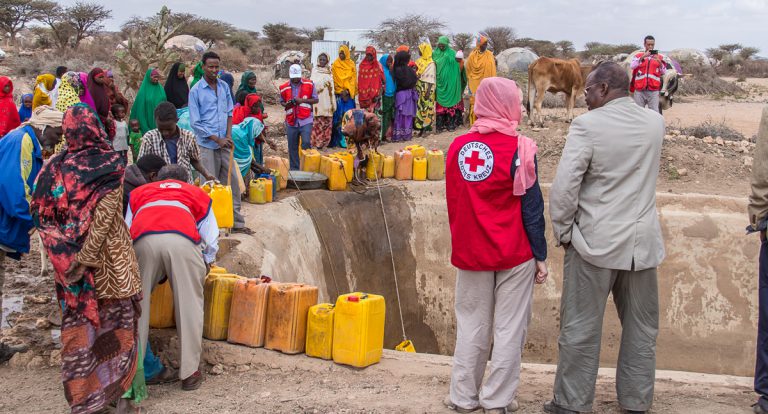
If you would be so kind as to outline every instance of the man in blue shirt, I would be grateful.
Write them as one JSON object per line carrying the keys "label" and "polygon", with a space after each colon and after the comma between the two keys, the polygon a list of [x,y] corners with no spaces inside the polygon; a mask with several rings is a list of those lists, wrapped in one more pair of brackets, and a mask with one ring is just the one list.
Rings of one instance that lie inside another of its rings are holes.
{"label": "man in blue shirt", "polygon": [[237,177],[234,175],[239,173],[239,168],[229,168],[234,145],[231,137],[233,105],[231,90],[226,83],[218,78],[220,59],[215,52],[207,52],[202,57],[204,76],[202,80],[194,85],[190,91],[188,104],[189,110],[190,122],[195,134],[203,166],[206,170],[217,177],[220,182],[231,184],[234,210],[234,225],[233,232],[252,233],[245,226],[244,218],[240,212],[241,203],[240,190]]}

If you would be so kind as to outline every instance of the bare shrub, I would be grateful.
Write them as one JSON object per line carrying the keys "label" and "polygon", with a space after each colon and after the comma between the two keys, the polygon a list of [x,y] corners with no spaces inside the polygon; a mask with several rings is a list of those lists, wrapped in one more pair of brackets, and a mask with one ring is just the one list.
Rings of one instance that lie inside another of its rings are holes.
{"label": "bare shrub", "polygon": [[222,64],[230,72],[237,72],[246,70],[248,67],[248,57],[242,53],[239,49],[230,47],[215,48],[217,54],[220,56]]}
{"label": "bare shrub", "polygon": [[695,76],[691,78],[687,78],[682,81],[677,92],[680,96],[701,95],[711,95],[717,97],[736,97],[745,95],[747,92],[734,82],[725,81],[716,75],[712,76]]}
{"label": "bare shrub", "polygon": [[740,141],[746,139],[743,134],[727,125],[724,120],[718,122],[711,119],[709,119],[696,126],[686,127],[681,129],[682,135],[694,136],[698,138],[711,137],[720,137],[724,140],[733,141]]}

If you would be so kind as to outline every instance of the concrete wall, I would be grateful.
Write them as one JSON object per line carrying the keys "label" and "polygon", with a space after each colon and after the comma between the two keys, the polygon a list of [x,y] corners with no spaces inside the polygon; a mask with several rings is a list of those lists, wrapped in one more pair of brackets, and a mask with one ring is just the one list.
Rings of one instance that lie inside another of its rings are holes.
{"label": "concrete wall", "polygon": [[[758,238],[744,236],[746,200],[709,196],[658,194],[658,204],[668,255],[659,272],[661,329],[658,344],[658,368],[664,369],[751,376],[753,370],[757,309],[757,257],[759,246]],[[246,275],[267,274],[281,281],[300,281],[320,285],[322,300],[333,301],[338,294],[358,290],[381,294],[387,298],[386,346],[391,348],[401,340],[402,335],[386,232],[377,193],[370,190],[366,193],[314,191],[262,206],[244,205],[248,223],[257,233],[253,236],[239,236],[223,243],[222,265]],[[419,352],[451,354],[455,343],[455,319],[453,313],[455,270],[449,262],[451,249],[443,182],[408,182],[382,188],[392,240],[406,333],[414,341]],[[549,263],[552,277],[546,284],[536,288],[533,318],[524,357],[527,362],[556,363],[560,289],[562,284],[562,250],[550,245]],[[620,327],[613,304],[609,298],[603,341],[602,366],[614,366],[620,339]]]}

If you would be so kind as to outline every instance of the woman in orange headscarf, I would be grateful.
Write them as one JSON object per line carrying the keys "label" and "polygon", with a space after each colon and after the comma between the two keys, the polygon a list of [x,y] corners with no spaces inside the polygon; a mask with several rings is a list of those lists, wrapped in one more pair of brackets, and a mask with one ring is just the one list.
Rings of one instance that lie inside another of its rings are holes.
{"label": "woman in orange headscarf", "polygon": [[341,124],[342,118],[348,109],[355,109],[355,98],[357,91],[357,81],[356,66],[354,61],[351,56],[350,50],[347,45],[343,44],[339,48],[339,54],[337,59],[333,62],[331,70],[333,76],[334,90],[336,98],[336,109],[333,116],[333,128],[331,140],[329,147],[335,147],[339,146],[346,147],[341,129]]}
{"label": "woman in orange headscarf", "polygon": [[473,110],[474,100],[474,96],[481,81],[486,78],[496,76],[496,68],[495,59],[493,53],[488,49],[489,45],[489,39],[487,35],[481,32],[477,37],[476,46],[468,58],[465,65],[470,93],[470,125],[473,124],[476,118]]}

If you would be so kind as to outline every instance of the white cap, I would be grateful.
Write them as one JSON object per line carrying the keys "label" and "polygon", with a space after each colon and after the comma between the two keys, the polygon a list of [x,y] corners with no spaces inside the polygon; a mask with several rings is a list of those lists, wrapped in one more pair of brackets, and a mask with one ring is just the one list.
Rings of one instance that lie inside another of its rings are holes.
{"label": "white cap", "polygon": [[459,50],[458,52],[457,50],[455,57],[461,59],[465,58],[464,57],[463,51]]}
{"label": "white cap", "polygon": [[302,69],[300,65],[298,64],[294,64],[290,66],[289,71],[289,76],[291,79],[300,78],[302,77]]}

